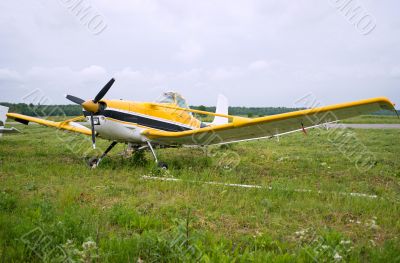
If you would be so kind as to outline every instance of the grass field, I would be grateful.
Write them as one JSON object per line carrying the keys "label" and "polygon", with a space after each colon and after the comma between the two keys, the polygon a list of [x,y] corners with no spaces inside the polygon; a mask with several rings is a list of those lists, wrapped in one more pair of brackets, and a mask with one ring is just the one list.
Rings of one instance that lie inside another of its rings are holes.
{"label": "grass field", "polygon": [[[399,130],[349,130],[341,137],[351,139],[340,142],[333,139],[331,131],[313,130],[306,136],[300,133],[288,135],[277,140],[266,140],[235,144],[228,147],[213,147],[206,153],[201,149],[158,149],[160,160],[169,163],[170,168],[166,173],[155,169],[150,154],[127,159],[117,154],[123,150],[122,144],[95,170],[88,169],[83,160],[85,154],[92,155],[89,138],[56,132],[50,128],[16,125],[24,133],[20,135],[4,136],[0,140],[0,249],[2,262],[61,262],[67,259],[83,262],[149,262],[168,261],[233,262],[265,261],[284,262],[400,262],[400,157]],[[350,151],[355,144],[364,145],[370,159],[366,166],[356,165],[358,151]],[[210,181],[215,182],[260,185],[272,188],[250,188],[205,184]],[[163,178],[174,177],[183,181],[144,180],[143,175]],[[240,163],[235,168],[224,156],[240,157]],[[378,198],[345,195],[352,192],[374,195]],[[100,140],[97,146],[104,149],[108,143]]]}

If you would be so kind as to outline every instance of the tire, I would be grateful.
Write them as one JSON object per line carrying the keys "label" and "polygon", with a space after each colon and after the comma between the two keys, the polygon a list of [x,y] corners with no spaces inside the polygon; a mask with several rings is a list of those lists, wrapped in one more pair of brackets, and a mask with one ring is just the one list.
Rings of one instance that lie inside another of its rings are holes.
{"label": "tire", "polygon": [[167,170],[168,169],[168,165],[167,164],[163,162],[159,162],[158,165],[158,167],[164,170]]}
{"label": "tire", "polygon": [[93,169],[97,168],[97,166],[98,158],[94,158],[96,157],[89,159],[88,164],[91,169]]}

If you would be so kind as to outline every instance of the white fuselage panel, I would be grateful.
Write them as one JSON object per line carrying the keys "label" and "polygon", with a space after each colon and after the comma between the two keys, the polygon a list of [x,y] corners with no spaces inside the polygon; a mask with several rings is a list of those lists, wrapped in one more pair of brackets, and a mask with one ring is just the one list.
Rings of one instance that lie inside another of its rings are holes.
{"label": "white fuselage panel", "polygon": [[[94,119],[94,126],[95,130],[99,135],[99,137],[110,140],[122,142],[144,143],[146,138],[140,134],[144,130],[137,126],[129,124],[125,124],[111,119],[106,119],[104,116],[98,115],[93,117]],[[86,120],[90,125],[90,117],[87,117]]]}

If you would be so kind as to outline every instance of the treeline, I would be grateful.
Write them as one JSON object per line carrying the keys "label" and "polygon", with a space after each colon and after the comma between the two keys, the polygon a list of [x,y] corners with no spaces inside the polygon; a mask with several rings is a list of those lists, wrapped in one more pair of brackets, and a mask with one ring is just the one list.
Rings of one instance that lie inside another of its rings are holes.
{"label": "treeline", "polygon": [[[38,105],[19,103],[0,103],[0,105],[6,106],[10,108],[8,112],[13,112],[22,114],[30,116],[78,116],[82,114],[82,107],[78,105]],[[236,106],[232,107],[229,107],[229,115],[238,115],[252,117],[258,117],[300,110],[300,108],[272,107],[241,107]],[[212,107],[200,105],[201,106],[191,106],[191,108],[204,111],[215,112],[215,107]],[[378,115],[394,115],[394,113],[390,111],[381,111],[374,114]]]}

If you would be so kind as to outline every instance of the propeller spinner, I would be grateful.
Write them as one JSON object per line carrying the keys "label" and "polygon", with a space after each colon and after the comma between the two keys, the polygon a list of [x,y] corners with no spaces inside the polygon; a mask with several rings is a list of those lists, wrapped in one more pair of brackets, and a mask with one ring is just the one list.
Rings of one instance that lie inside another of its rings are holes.
{"label": "propeller spinner", "polygon": [[93,148],[95,149],[96,146],[95,141],[95,133],[93,116],[94,114],[99,112],[101,108],[101,104],[99,102],[106,94],[109,90],[115,81],[113,77],[100,91],[95,97],[93,100],[86,100],[86,101],[80,98],[70,95],[66,95],[66,98],[71,101],[82,106],[86,111],[90,112],[90,121],[92,134],[92,138]]}

